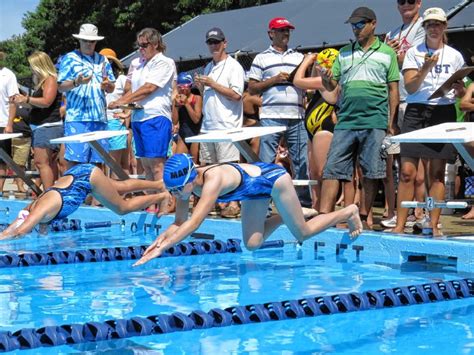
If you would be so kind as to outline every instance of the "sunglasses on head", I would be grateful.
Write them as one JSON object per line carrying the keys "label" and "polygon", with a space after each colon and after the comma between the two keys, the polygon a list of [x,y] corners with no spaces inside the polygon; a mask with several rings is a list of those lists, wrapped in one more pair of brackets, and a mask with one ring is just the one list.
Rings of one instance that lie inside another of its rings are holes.
{"label": "sunglasses on head", "polygon": [[206,44],[211,45],[216,45],[221,43],[223,41],[212,39],[209,40],[208,41],[207,39]]}
{"label": "sunglasses on head", "polygon": [[400,5],[401,6],[406,4],[407,3],[411,5],[415,4],[417,0],[397,0],[398,5]]}
{"label": "sunglasses on head", "polygon": [[351,23],[352,29],[356,30],[360,30],[363,29],[368,22],[369,21],[362,20],[364,21],[360,21],[356,23]]}

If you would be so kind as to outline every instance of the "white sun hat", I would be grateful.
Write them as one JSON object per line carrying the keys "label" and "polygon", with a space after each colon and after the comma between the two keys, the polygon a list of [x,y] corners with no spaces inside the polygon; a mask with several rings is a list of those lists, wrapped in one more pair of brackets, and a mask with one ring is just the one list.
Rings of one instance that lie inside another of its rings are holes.
{"label": "white sun hat", "polygon": [[99,41],[105,38],[103,37],[105,36],[98,36],[98,29],[95,25],[91,24],[82,24],[80,28],[79,34],[73,34],[72,36],[78,39],[80,39],[92,41]]}

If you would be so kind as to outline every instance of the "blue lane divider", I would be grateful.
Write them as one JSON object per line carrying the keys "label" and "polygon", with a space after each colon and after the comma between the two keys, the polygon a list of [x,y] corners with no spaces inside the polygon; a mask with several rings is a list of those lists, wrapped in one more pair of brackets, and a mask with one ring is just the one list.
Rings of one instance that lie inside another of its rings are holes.
{"label": "blue lane divider", "polygon": [[[148,246],[139,246],[115,247],[107,248],[62,251],[27,253],[10,253],[0,255],[0,268],[11,267],[64,264],[88,262],[101,262],[121,260],[133,260],[141,257]],[[242,242],[237,239],[228,239],[227,241],[216,240],[193,241],[180,243],[169,249],[162,254],[163,257],[174,256],[183,256],[205,254],[236,253],[242,251],[240,244]]]}
{"label": "blue lane divider", "polygon": [[194,311],[187,315],[179,312],[142,317],[134,317],[127,319],[108,320],[104,322],[88,322],[84,324],[73,324],[57,326],[48,326],[40,328],[26,328],[13,332],[0,332],[0,351],[11,351],[21,349],[30,349],[45,346],[55,346],[116,339],[199,329],[299,318],[376,309],[387,307],[394,307],[474,297],[474,279],[461,279],[419,285],[405,286],[366,292],[321,296],[251,305],[230,307],[223,309],[215,308],[206,313],[200,310]]}
{"label": "blue lane divider", "polygon": [[[138,246],[114,247],[107,248],[45,252],[25,253],[14,253],[0,254],[0,268],[13,267],[19,267],[45,265],[67,264],[87,262],[102,262],[122,260],[135,260],[141,257],[148,246],[142,245]],[[204,254],[237,253],[242,252],[241,244],[241,240],[237,239],[227,239],[227,241],[206,239],[180,243],[164,252],[161,257],[174,256],[184,256]],[[295,244],[295,242],[285,242],[282,240],[274,240],[263,243],[260,249],[283,247],[286,244]],[[210,238],[212,235],[202,234],[206,238]],[[197,239],[203,236],[196,236]]]}

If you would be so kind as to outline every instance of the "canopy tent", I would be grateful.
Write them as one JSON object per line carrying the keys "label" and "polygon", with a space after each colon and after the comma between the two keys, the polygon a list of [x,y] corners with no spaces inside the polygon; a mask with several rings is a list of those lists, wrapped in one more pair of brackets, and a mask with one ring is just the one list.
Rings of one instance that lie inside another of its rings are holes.
{"label": "canopy tent", "polygon": [[[296,27],[291,36],[290,44],[293,48],[306,49],[319,48],[327,46],[339,46],[350,42],[353,37],[351,27],[344,23],[357,6],[366,6],[373,9],[377,16],[377,34],[383,34],[401,24],[401,19],[394,0],[365,0],[361,1],[347,0],[288,0],[283,2],[198,16],[164,35],[164,40],[167,45],[167,55],[179,62],[208,58],[210,57],[204,38],[206,31],[213,27],[219,27],[224,31],[228,44],[227,49],[228,53],[256,54],[266,49],[270,43],[267,33],[267,28],[269,20],[274,17],[283,16],[289,19]],[[449,22],[449,30],[474,30],[474,6],[471,0],[430,0],[423,2],[423,10],[429,7],[440,7],[449,13],[455,14]],[[125,65],[129,65],[130,61],[138,55],[136,51],[122,59]]]}

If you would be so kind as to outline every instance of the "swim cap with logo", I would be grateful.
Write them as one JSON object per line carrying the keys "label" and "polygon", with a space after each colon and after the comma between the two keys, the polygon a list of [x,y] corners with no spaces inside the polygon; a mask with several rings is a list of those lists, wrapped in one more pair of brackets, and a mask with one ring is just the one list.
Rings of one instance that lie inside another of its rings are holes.
{"label": "swim cap with logo", "polygon": [[175,154],[168,159],[165,164],[163,174],[163,180],[165,185],[167,189],[178,188],[183,186],[190,182],[194,181],[197,175],[197,171],[191,156],[187,154]]}

